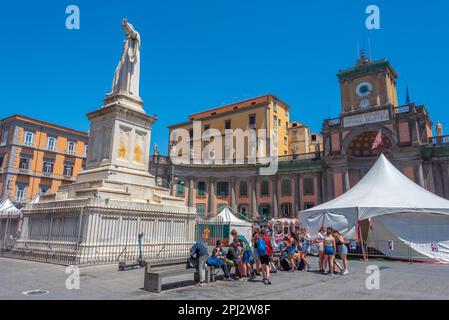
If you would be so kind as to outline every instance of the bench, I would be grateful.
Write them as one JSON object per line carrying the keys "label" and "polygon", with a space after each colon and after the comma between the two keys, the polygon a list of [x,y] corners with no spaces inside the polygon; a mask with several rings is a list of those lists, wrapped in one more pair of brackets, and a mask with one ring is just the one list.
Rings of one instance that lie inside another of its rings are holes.
{"label": "bench", "polygon": [[[194,281],[199,283],[199,275],[196,268],[186,269],[186,264],[187,258],[185,259],[177,259],[161,261],[149,262],[145,269],[144,286],[144,290],[149,292],[160,293],[162,290],[162,279],[175,276],[187,274],[194,274]],[[210,270],[208,267],[206,270],[206,282],[210,282],[211,274]]]}

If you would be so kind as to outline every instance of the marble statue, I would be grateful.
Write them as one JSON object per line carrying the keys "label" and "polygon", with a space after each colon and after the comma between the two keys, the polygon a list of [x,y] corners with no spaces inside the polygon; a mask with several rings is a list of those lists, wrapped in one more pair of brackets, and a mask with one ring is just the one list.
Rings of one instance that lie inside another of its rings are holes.
{"label": "marble statue", "polygon": [[444,135],[443,130],[443,125],[438,121],[435,127],[436,131],[436,135],[438,136],[442,136]]}
{"label": "marble statue", "polygon": [[154,147],[154,155],[157,156],[159,155],[159,149],[157,144],[155,144]]}
{"label": "marble statue", "polygon": [[141,41],[139,33],[134,28],[125,18],[123,21],[123,28],[126,34],[126,38],[123,45],[123,50],[121,59],[116,69],[112,86],[112,90],[110,94],[123,93],[127,94],[139,98],[140,65],[140,57]]}

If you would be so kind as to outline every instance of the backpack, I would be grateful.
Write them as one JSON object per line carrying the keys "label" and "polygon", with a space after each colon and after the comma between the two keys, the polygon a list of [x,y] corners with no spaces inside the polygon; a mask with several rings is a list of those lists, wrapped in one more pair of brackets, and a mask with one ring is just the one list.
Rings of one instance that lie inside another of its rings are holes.
{"label": "backpack", "polygon": [[260,256],[265,256],[267,253],[267,246],[265,240],[261,237],[260,236],[257,242],[257,251]]}

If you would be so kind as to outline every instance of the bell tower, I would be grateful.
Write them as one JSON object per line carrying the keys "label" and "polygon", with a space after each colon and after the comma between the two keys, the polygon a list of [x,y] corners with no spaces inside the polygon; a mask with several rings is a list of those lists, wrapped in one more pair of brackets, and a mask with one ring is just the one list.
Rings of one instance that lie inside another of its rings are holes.
{"label": "bell tower", "polygon": [[340,81],[341,99],[341,109],[342,113],[350,113],[355,111],[359,111],[379,106],[384,106],[389,105],[398,106],[398,102],[396,88],[396,80],[398,75],[387,60],[372,61],[371,58],[365,56],[363,49],[355,66],[345,70],[340,71],[337,75]]}

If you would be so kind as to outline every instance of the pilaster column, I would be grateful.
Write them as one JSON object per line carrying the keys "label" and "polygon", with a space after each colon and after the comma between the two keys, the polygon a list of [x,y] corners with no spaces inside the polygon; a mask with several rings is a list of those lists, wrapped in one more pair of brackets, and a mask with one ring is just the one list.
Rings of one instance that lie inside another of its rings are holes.
{"label": "pilaster column", "polygon": [[188,195],[188,206],[190,207],[194,207],[194,179],[192,177],[188,177],[188,188],[189,186]]}
{"label": "pilaster column", "polygon": [[425,188],[424,174],[423,171],[422,163],[420,161],[415,168],[415,176],[417,180],[416,182],[422,187]]}
{"label": "pilaster column", "polygon": [[433,166],[432,162],[428,161],[424,166],[425,174],[425,181],[426,189],[432,192],[433,193],[435,193],[435,186],[433,174],[433,170],[432,166]]}
{"label": "pilaster column", "polygon": [[327,179],[328,197],[328,201],[333,199],[334,197],[334,181],[333,170],[331,169],[330,168],[327,172]]}
{"label": "pilaster column", "polygon": [[343,184],[344,192],[347,192],[350,188],[349,171],[349,170],[350,169],[346,168],[344,169],[343,170]]}
{"label": "pilaster column", "polygon": [[231,180],[230,185],[231,183],[230,203],[230,205],[232,209],[236,211],[237,210],[236,199],[236,177],[234,176],[229,180]]}
{"label": "pilaster column", "polygon": [[272,187],[273,199],[272,203],[273,209],[273,217],[277,219],[279,218],[279,214],[278,195],[278,177],[276,174],[273,178],[272,176]]}
{"label": "pilaster column", "polygon": [[293,192],[294,198],[294,211],[296,217],[297,213],[301,210],[301,201],[300,178],[300,174],[298,174],[294,176],[294,194]]}
{"label": "pilaster column", "polygon": [[317,173],[317,205],[323,203],[323,184],[322,177],[322,173],[321,171]]}
{"label": "pilaster column", "polygon": [[208,207],[208,212],[215,212],[216,208],[215,207],[215,179],[212,177],[210,177],[209,180],[209,188]]}
{"label": "pilaster column", "polygon": [[447,162],[443,162],[442,164],[441,162],[442,176],[442,180],[444,196],[447,199],[449,199],[449,166]]}
{"label": "pilaster column", "polygon": [[252,218],[258,218],[258,210],[257,191],[257,176],[254,176],[252,179],[251,192],[251,210]]}

